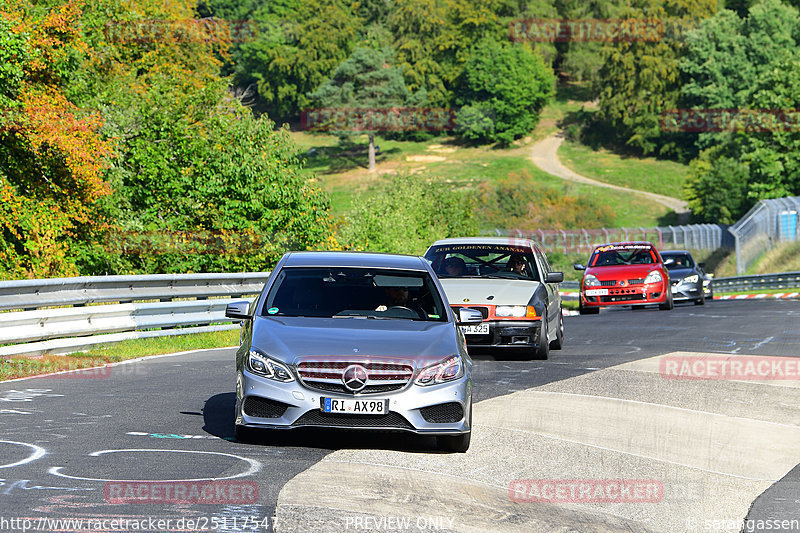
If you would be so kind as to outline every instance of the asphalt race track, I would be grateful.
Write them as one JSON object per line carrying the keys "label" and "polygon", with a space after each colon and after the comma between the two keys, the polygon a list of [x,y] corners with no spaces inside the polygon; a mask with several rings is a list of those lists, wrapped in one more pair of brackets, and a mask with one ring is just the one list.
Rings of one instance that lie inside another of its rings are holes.
{"label": "asphalt race track", "polygon": [[[271,436],[262,444],[233,443],[234,366],[231,348],[152,358],[92,371],[0,383],[0,531],[331,531],[458,531],[659,532],[800,531],[800,380],[777,372],[798,368],[795,360],[769,357],[800,357],[800,301],[709,301],[706,306],[678,305],[673,311],[612,309],[595,316],[567,316],[565,348],[544,361],[521,362],[484,355],[474,356],[474,425],[471,449],[465,454],[439,453],[433,439],[387,433],[364,434],[305,431]],[[669,373],[674,363],[701,362],[709,372],[713,363],[738,361],[773,370],[768,378],[687,379]]]}

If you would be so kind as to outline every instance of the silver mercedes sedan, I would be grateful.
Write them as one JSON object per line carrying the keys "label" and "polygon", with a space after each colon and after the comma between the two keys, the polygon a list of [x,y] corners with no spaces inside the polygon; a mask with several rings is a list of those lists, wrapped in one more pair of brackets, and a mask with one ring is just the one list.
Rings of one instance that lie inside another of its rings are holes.
{"label": "silver mercedes sedan", "polygon": [[315,427],[361,430],[397,430],[436,436],[440,448],[464,453],[469,447],[471,431],[472,365],[459,324],[481,323],[481,312],[463,308],[455,315],[434,272],[425,259],[413,256],[350,252],[289,252],[279,261],[260,295],[252,303],[238,302],[228,305],[226,317],[242,320],[242,342],[236,357],[237,374],[235,420],[236,438],[242,441],[257,441],[261,430]]}

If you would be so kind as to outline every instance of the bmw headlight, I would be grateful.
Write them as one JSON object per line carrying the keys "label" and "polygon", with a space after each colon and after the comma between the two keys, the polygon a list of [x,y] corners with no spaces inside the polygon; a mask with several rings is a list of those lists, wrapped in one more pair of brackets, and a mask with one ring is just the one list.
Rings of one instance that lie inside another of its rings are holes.
{"label": "bmw headlight", "polygon": [[655,271],[650,272],[645,279],[645,284],[649,284],[661,282],[663,279],[661,274],[659,271],[655,270]]}
{"label": "bmw headlight", "polygon": [[251,349],[247,357],[247,368],[253,373],[276,381],[285,382],[289,382],[294,381],[294,378],[289,370],[284,364],[274,360],[263,354],[255,350]]}
{"label": "bmw headlight", "polygon": [[527,312],[527,306],[497,306],[495,310],[495,315],[499,317],[525,317]]}
{"label": "bmw headlight", "polygon": [[440,362],[424,368],[415,380],[415,384],[423,386],[438,384],[457,379],[464,375],[464,368],[462,359],[459,355],[454,355]]}
{"label": "bmw headlight", "polygon": [[699,276],[696,274],[683,278],[683,282],[692,284],[697,282],[699,280]]}
{"label": "bmw headlight", "polygon": [[589,287],[600,286],[601,284],[599,280],[595,276],[591,274],[588,274],[584,276],[584,285],[585,287]]}

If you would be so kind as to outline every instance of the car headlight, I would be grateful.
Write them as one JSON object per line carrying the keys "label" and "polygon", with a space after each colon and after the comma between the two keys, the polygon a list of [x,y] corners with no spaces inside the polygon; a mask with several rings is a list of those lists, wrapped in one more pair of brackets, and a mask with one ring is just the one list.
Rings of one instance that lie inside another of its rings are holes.
{"label": "car headlight", "polygon": [[600,286],[601,284],[599,280],[595,276],[591,274],[588,274],[584,276],[584,286],[587,287]]}
{"label": "car headlight", "polygon": [[442,383],[460,378],[464,375],[464,368],[462,359],[459,355],[454,355],[440,362],[424,368],[415,380],[416,385],[424,386]]}
{"label": "car headlight", "polygon": [[657,283],[662,281],[663,280],[662,276],[660,272],[656,270],[649,273],[645,279],[645,284]]}
{"label": "car headlight", "polygon": [[686,283],[691,283],[689,284],[695,283],[699,280],[699,276],[695,274],[687,277],[683,278],[683,282]]}
{"label": "car headlight", "polygon": [[289,370],[284,364],[274,360],[255,350],[251,349],[247,357],[247,366],[250,371],[256,374],[276,381],[285,382],[289,382],[294,381],[294,378]]}
{"label": "car headlight", "polygon": [[[495,310],[495,315],[498,317],[525,317],[529,309],[525,306],[497,306]],[[535,317],[535,310],[534,315]]]}

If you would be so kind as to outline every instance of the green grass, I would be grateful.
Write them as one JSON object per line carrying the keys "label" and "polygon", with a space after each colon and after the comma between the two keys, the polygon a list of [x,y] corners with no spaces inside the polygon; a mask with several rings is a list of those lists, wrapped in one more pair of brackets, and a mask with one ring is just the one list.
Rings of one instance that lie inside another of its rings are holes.
{"label": "green grass", "polygon": [[[378,170],[370,174],[367,169],[367,135],[353,136],[344,144],[334,135],[316,132],[291,132],[292,139],[298,144],[298,156],[305,161],[305,172],[317,177],[330,196],[333,216],[342,219],[352,208],[352,202],[357,194],[384,177],[400,173],[408,173],[475,188],[482,182],[494,182],[511,174],[527,171],[536,183],[561,188],[566,194],[589,196],[610,207],[616,215],[615,227],[655,226],[676,223],[676,217],[665,206],[648,200],[627,196],[605,188],[568,182],[549,175],[538,169],[529,159],[532,144],[559,129],[560,125],[583,108],[594,108],[586,102],[591,96],[586,86],[579,84],[561,84],[553,101],[543,110],[539,126],[527,137],[506,148],[467,145],[452,137],[443,136],[420,142],[395,140],[376,136],[375,142],[380,148],[377,158]],[[678,197],[687,167],[676,163],[648,158],[631,158],[603,152],[595,152],[582,144],[564,143],[561,155],[567,164],[577,171],[599,180]],[[489,225],[478,222],[481,226],[488,229]]]}
{"label": "green grass", "polygon": [[131,340],[109,345],[102,345],[85,352],[80,352],[62,356],[56,355],[34,356],[16,356],[0,359],[0,381],[17,378],[67,370],[95,367],[140,357],[200,349],[216,348],[239,345],[239,329],[225,331]]}
{"label": "green grass", "polygon": [[560,146],[558,154],[563,164],[581,175],[606,183],[633,189],[660,194],[676,198],[683,198],[682,189],[689,167],[680,163],[648,157],[632,157],[617,154],[602,148],[595,150],[582,144],[567,140]]}
{"label": "green grass", "polygon": [[[658,226],[675,222],[668,208],[655,202],[638,198],[634,203],[630,197],[613,190],[565,181],[547,174],[534,165],[529,158],[530,152],[530,143],[503,149],[484,147],[459,146],[450,139],[435,139],[424,142],[394,141],[376,140],[384,153],[379,159],[379,172],[370,174],[363,168],[344,163],[344,170],[334,171],[336,154],[345,149],[340,147],[326,148],[332,136],[321,134],[319,148],[314,154],[305,156],[308,171],[316,173],[331,197],[333,216],[342,217],[352,208],[352,202],[356,194],[385,176],[403,172],[425,176],[468,187],[477,187],[480,182],[494,182],[511,174],[527,171],[535,182],[561,189],[568,195],[582,195],[594,197],[598,202],[611,208],[616,215],[616,227]],[[310,134],[302,133],[302,140],[308,147]]]}

